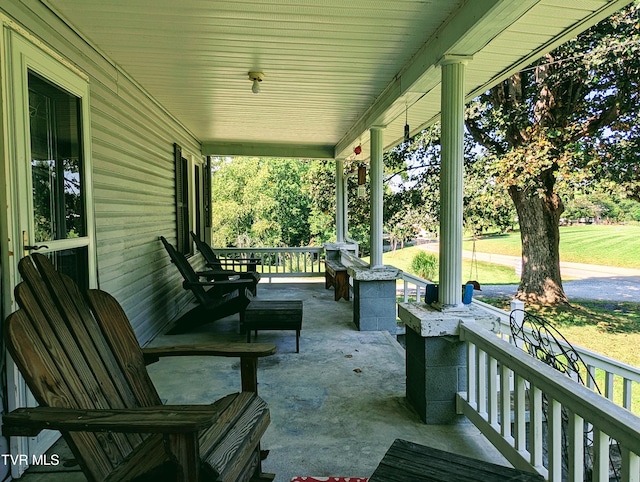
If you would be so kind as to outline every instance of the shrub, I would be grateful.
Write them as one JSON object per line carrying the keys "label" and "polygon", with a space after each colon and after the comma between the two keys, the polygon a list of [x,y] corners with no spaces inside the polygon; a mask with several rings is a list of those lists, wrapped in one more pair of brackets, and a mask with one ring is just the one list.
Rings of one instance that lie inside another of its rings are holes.
{"label": "shrub", "polygon": [[424,279],[431,280],[436,276],[438,269],[438,257],[434,254],[421,251],[414,256],[411,262],[411,266],[410,268],[413,273]]}

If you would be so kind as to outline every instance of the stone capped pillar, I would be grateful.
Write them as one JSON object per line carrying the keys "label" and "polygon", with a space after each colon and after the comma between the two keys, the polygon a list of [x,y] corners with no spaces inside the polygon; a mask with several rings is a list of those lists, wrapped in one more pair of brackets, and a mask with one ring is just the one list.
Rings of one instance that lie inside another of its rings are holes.
{"label": "stone capped pillar", "polygon": [[461,321],[472,321],[482,324],[492,330],[499,326],[499,318],[473,306],[466,313],[452,312],[444,312],[423,303],[404,303],[398,305],[399,316],[406,326],[406,398],[425,424],[453,424],[466,420],[463,416],[456,414],[456,393],[467,391],[467,355],[466,344],[459,339],[458,328]]}
{"label": "stone capped pillar", "polygon": [[340,251],[344,249],[351,252],[355,255],[358,249],[358,245],[345,242],[338,242],[334,243],[324,243],[325,252],[325,256],[327,260],[331,260],[341,262],[341,255]]}
{"label": "stone capped pillar", "polygon": [[387,331],[394,336],[397,331],[396,281],[401,275],[402,271],[392,266],[383,266],[373,269],[366,267],[360,267],[350,266],[347,270],[353,281],[353,292],[354,296],[353,305],[353,321],[360,331]]}

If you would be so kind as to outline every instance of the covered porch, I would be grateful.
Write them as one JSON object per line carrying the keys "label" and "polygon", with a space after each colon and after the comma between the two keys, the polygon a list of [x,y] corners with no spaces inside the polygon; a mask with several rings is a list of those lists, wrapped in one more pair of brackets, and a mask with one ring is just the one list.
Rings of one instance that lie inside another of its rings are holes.
{"label": "covered porch", "polygon": [[[277,354],[260,360],[258,370],[258,392],[270,403],[271,423],[261,442],[263,449],[271,451],[262,468],[275,474],[277,482],[288,482],[293,476],[371,476],[394,440],[400,439],[487,462],[543,475],[547,480],[565,480],[567,473],[582,481],[583,470],[593,475],[593,480],[638,480],[640,473],[637,453],[640,449],[640,419],[630,412],[640,379],[640,370],[576,346],[591,375],[605,380],[602,395],[595,393],[592,382],[582,387],[510,343],[509,314],[474,300],[472,307],[476,320],[459,319],[452,328],[440,323],[439,334],[427,348],[445,355],[423,370],[429,392],[437,394],[420,407],[411,396],[411,357],[416,355],[415,339],[419,334],[407,327],[407,336],[394,336],[384,331],[359,331],[353,320],[353,301],[334,301],[333,291],[325,289],[324,280],[310,271],[297,277],[271,276],[261,282],[256,300],[301,300],[304,306],[299,354],[294,331],[261,331],[251,340],[276,344]],[[203,404],[240,390],[239,361],[212,357],[180,357],[164,359],[148,367],[161,398],[170,404]],[[166,346],[246,341],[246,335],[239,333],[239,315],[233,315],[178,335],[159,335],[149,346]],[[27,482],[86,481],[62,440],[48,451],[62,462],[56,466],[32,466],[23,477]],[[610,472],[608,457],[610,438],[621,445],[620,457],[615,462],[616,472]],[[424,413],[442,413],[444,405],[448,420],[440,424],[424,419]],[[400,311],[424,307],[424,303],[399,303]],[[569,414],[570,431],[566,428],[559,411]],[[410,280],[405,280],[398,292],[400,299]],[[457,374],[454,381],[449,374],[452,364]],[[613,387],[623,386],[622,397]],[[568,458],[560,454],[569,446]],[[588,438],[582,427],[589,426]],[[484,316],[482,326],[475,322]],[[444,342],[446,349],[436,347]]]}
{"label": "covered porch", "polygon": [[[276,279],[260,282],[258,299],[303,300],[304,312],[299,354],[295,353],[295,333],[291,331],[264,331],[258,333],[258,341],[277,344],[278,354],[260,360],[258,370],[259,394],[270,403],[271,423],[262,441],[262,448],[271,452],[263,464],[264,471],[275,473],[277,482],[288,482],[292,476],[306,475],[327,476],[370,476],[394,440],[399,438],[495,463],[508,464],[486,438],[468,420],[452,425],[425,425],[405,399],[405,350],[395,338],[385,332],[359,332],[352,320],[352,303],[334,301],[332,291],[325,290],[322,278]],[[241,388],[236,360],[196,357],[164,359],[148,368],[162,398],[169,403],[208,403]],[[245,336],[237,333],[238,319],[236,315],[200,327],[188,334],[158,337],[152,342],[159,345],[227,340],[244,342]],[[57,467],[33,467],[20,479],[28,482],[73,482],[86,480],[77,467],[65,467],[62,463]],[[59,442],[49,453],[69,454]]]}
{"label": "covered porch", "polygon": [[[29,70],[66,86],[68,73],[84,89],[74,94],[82,100],[88,222],[85,235],[78,239],[86,260],[89,286],[109,291],[123,304],[141,344],[166,342],[159,334],[188,299],[157,238],[163,234],[181,244],[195,266],[203,263],[189,244],[189,229],[210,233],[205,156],[265,156],[336,160],[336,235],[338,243],[348,243],[348,201],[345,197],[343,161],[354,156],[369,167],[372,196],[370,239],[373,269],[381,268],[383,151],[402,142],[405,124],[412,135],[441,118],[443,127],[442,240],[441,310],[460,314],[461,211],[463,103],[630,2],[597,0],[565,7],[562,2],[502,0],[443,2],[406,1],[400,9],[395,2],[330,2],[326,5],[286,2],[185,2],[178,13],[174,2],[107,4],[98,0],[15,0],[0,7],[3,26],[3,73],[3,97],[3,198],[1,256],[3,317],[16,309],[11,289],[19,282],[16,267],[20,255],[33,248],[49,252],[56,247],[35,246],[30,205],[24,194],[31,192],[28,148],[21,158],[15,144],[30,146],[25,128],[29,105],[18,108]],[[476,373],[466,392],[461,385],[448,400],[493,435],[491,443],[470,423],[425,426],[406,400],[404,350],[385,332],[359,332],[353,324],[352,302],[335,302],[318,277],[318,283],[261,283],[259,297],[305,300],[300,354],[295,354],[295,336],[290,332],[261,332],[260,341],[276,341],[280,353],[264,361],[259,370],[260,393],[270,403],[272,422],[263,443],[272,452],[264,467],[284,482],[292,475],[370,475],[395,437],[506,464],[493,446],[501,447],[523,466],[541,471],[541,431],[536,431],[529,464],[525,438],[525,404],[518,406],[517,444],[509,450],[511,418],[498,410],[497,357],[504,356],[471,330],[465,332],[470,347],[464,373]],[[235,365],[194,358],[158,362],[150,368],[162,396],[174,403],[211,401],[240,387]],[[636,422],[591,402],[582,405],[562,391],[555,392],[561,402],[587,419],[608,413],[598,447],[607,447],[605,432],[626,444],[625,474],[628,480],[638,480],[640,432]],[[237,334],[236,319],[211,324],[180,338],[245,340]],[[24,480],[85,480],[62,464],[53,473],[36,466]],[[623,374],[626,394],[638,378],[636,372],[614,366],[611,373]],[[263,74],[260,94],[251,93],[251,74]],[[405,276],[404,282],[422,290],[425,281]],[[71,238],[58,240],[60,251],[71,247]],[[520,372],[519,394],[523,394],[527,373]],[[177,192],[187,185],[187,197],[177,200]],[[11,453],[27,453],[14,442]],[[533,387],[545,378],[534,373]]]}

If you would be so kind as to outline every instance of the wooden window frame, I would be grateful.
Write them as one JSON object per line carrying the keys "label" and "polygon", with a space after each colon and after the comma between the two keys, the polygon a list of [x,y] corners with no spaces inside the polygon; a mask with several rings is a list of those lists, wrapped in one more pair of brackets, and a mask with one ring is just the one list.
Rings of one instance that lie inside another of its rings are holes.
{"label": "wooden window frame", "polygon": [[211,158],[208,156],[199,160],[191,155],[185,155],[180,145],[176,143],[174,147],[175,181],[176,236],[176,249],[185,256],[189,256],[195,254],[193,243],[190,236],[190,231],[195,232],[201,239],[209,241],[212,222],[211,209]]}

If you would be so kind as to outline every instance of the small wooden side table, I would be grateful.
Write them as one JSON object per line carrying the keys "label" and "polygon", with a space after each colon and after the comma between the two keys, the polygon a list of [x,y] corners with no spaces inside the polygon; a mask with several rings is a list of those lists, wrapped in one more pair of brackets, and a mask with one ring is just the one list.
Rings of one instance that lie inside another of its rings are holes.
{"label": "small wooden side table", "polygon": [[258,330],[296,330],[296,353],[299,353],[299,340],[302,322],[303,302],[298,300],[274,301],[269,300],[261,301],[252,300],[246,308],[243,319],[243,326],[247,331],[247,342],[251,343],[251,331],[254,330],[256,338]]}

